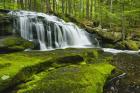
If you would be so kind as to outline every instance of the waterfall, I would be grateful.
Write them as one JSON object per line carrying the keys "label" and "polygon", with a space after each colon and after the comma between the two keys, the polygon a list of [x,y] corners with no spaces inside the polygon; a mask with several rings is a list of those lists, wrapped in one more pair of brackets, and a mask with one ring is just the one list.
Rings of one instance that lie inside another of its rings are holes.
{"label": "waterfall", "polygon": [[[15,15],[14,26],[15,31],[21,35],[21,37],[27,40],[32,41],[38,45],[39,49],[42,50],[47,50],[65,48],[71,47],[78,48],[83,48],[91,46],[93,47],[97,47],[99,43],[95,37],[95,40],[93,34],[92,36],[84,30],[85,29],[80,29],[79,27],[74,24],[70,22],[64,22],[64,20],[60,19],[57,17],[53,15],[43,14],[45,13],[40,13],[25,11],[17,11],[15,12],[10,12],[9,14]],[[91,36],[92,37],[92,41],[91,38]]]}

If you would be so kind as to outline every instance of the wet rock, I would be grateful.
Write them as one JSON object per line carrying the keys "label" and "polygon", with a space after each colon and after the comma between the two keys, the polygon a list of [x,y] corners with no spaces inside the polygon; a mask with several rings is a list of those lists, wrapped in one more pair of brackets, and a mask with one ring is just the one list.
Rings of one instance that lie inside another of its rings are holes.
{"label": "wet rock", "polygon": [[6,14],[1,14],[0,12],[0,36],[11,35],[12,35],[13,32],[12,27],[13,26],[12,21],[12,17]]}
{"label": "wet rock", "polygon": [[130,84],[132,85],[129,85],[127,89],[125,91],[128,93],[140,93],[140,86],[135,84]]}
{"label": "wet rock", "polygon": [[[8,92],[15,93],[44,93],[73,93],[102,93],[104,84],[107,78],[110,74],[114,67],[108,63],[103,62],[105,61],[99,60],[102,62],[95,64],[81,64],[81,61],[83,61],[83,53],[88,52],[95,50],[93,49],[67,49],[63,50],[58,50],[42,52],[41,51],[19,52],[7,54],[1,54],[0,59],[0,64],[7,63],[9,64],[9,61],[11,65],[7,67],[3,67],[1,70],[0,77],[2,77],[4,72],[6,74],[4,75],[8,75],[11,77],[9,79],[3,80],[0,79],[0,92],[3,93],[10,93]],[[93,58],[101,57],[101,55],[92,55],[90,57],[90,53],[88,53],[90,58],[91,57],[95,57]],[[93,53],[94,54],[95,54],[96,49]]]}
{"label": "wet rock", "polygon": [[108,81],[107,82],[107,83],[104,88],[104,90],[105,88],[104,93],[118,93],[119,89],[120,81],[121,79],[125,78],[126,74],[127,73],[124,73],[120,75],[113,78]]}
{"label": "wet rock", "polygon": [[[103,92],[106,93],[140,93],[140,87],[139,89],[140,83],[140,66],[139,68],[140,64],[140,56],[137,54],[131,54],[119,53],[121,54],[114,55],[114,60],[110,63],[115,66],[117,66],[115,67],[119,69],[123,72],[127,73],[127,76],[124,78],[120,80],[119,81],[119,85],[115,86],[117,88],[118,92]],[[115,77],[116,77],[115,74],[111,74]],[[119,73],[122,73],[120,72],[116,71]]]}
{"label": "wet rock", "polygon": [[9,13],[10,11],[11,10],[4,9],[0,9],[0,12],[3,13]]}
{"label": "wet rock", "polygon": [[20,37],[12,36],[8,36],[10,37],[4,37],[0,39],[0,50],[1,54],[3,52],[7,52],[10,51],[8,52],[13,51],[19,51],[24,50],[28,48],[33,48],[33,43],[23,39]]}
{"label": "wet rock", "polygon": [[83,61],[84,61],[83,57],[79,55],[72,55],[68,56],[62,57],[58,59],[55,60],[59,63],[70,63],[74,64],[79,63]]}
{"label": "wet rock", "polygon": [[116,48],[119,49],[123,49],[134,50],[138,50],[139,48],[138,44],[134,41],[130,40],[127,40],[119,42],[116,44]]}
{"label": "wet rock", "polygon": [[[17,91],[17,92],[22,93],[102,93],[103,91],[102,89],[105,81],[111,70],[113,69],[111,65],[103,64],[96,64],[92,65],[76,65],[63,67],[56,69],[55,69],[49,72],[44,73],[43,77],[38,81],[33,81],[34,83],[27,82],[24,87],[20,87],[22,88]],[[29,84],[29,87],[25,86]],[[38,77],[40,77],[39,74]],[[96,78],[97,77],[99,78]]]}

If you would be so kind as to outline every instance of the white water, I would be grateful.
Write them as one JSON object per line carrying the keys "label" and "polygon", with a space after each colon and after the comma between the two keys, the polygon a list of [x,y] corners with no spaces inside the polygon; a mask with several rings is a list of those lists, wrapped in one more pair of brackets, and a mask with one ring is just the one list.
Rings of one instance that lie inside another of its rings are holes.
{"label": "white water", "polygon": [[122,53],[135,54],[140,52],[140,50],[136,51],[130,50],[121,50],[109,48],[103,48],[101,49],[105,52],[109,52],[114,54],[121,53]]}
{"label": "white water", "polygon": [[85,31],[82,29],[81,29],[74,24],[69,22],[69,23],[64,22],[63,20],[58,18],[58,17],[52,15],[48,15],[43,13],[30,12],[26,11],[20,11],[16,12],[13,12],[9,13],[15,16],[16,16],[15,25],[15,30],[20,33],[21,37],[22,37],[27,40],[35,42],[38,44],[39,44],[39,49],[42,50],[48,50],[60,48],[66,48],[70,47],[83,48],[90,46],[94,47],[98,47],[99,45],[97,44],[99,44],[96,38],[93,40],[97,45],[93,45],[93,41],[92,44],[91,41],[89,39],[89,34]]}

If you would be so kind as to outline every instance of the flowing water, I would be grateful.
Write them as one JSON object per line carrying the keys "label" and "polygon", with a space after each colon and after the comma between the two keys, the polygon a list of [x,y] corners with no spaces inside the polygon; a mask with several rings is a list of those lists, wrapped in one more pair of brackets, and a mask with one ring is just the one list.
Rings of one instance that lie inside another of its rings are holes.
{"label": "flowing water", "polygon": [[43,14],[45,13],[40,13],[25,11],[17,11],[8,13],[13,15],[15,19],[14,21],[14,25],[15,31],[21,35],[21,37],[22,37],[27,40],[32,41],[38,46],[40,50],[47,50],[65,48],[71,47],[78,48],[95,47],[99,47],[99,43],[97,39],[96,39],[93,34],[92,36],[83,29],[81,29],[73,23],[69,22],[67,23],[63,21],[65,20],[60,19],[57,17],[53,15]]}
{"label": "flowing water", "polygon": [[[20,36],[25,39],[31,41],[35,43],[37,51],[38,50],[43,50],[41,51],[48,50],[60,49],[69,48],[96,48],[100,47],[99,42],[96,37],[96,35],[87,33],[84,29],[79,28],[78,26],[73,23],[69,22],[65,22],[65,21],[53,15],[52,15],[41,13],[26,11],[13,11],[8,14],[13,15],[14,19],[14,30],[17,34],[18,32]],[[119,53],[139,53],[140,51],[120,50],[108,48],[101,48],[106,52],[110,52],[114,54]]]}

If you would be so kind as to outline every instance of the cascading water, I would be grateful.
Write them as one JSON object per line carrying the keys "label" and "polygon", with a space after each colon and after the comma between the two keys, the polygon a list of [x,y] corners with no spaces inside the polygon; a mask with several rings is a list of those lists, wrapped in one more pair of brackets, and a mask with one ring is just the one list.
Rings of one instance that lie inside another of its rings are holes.
{"label": "cascading water", "polygon": [[[52,15],[48,15],[43,13],[30,12],[26,11],[18,11],[16,12],[12,12],[8,13],[14,15],[16,19],[15,18],[14,24],[15,30],[17,33],[18,31],[21,36],[22,37],[27,40],[32,41],[36,43],[36,45],[39,45],[39,49],[41,50],[45,50],[61,48],[75,47],[82,48],[89,46],[96,47],[98,46],[98,42],[96,38],[92,37],[92,41],[94,42],[91,42],[89,37],[90,37],[88,33],[82,29],[78,28],[75,24],[69,22],[69,23],[64,22],[63,20],[58,18],[58,17]],[[97,44],[92,44],[95,43]]]}

